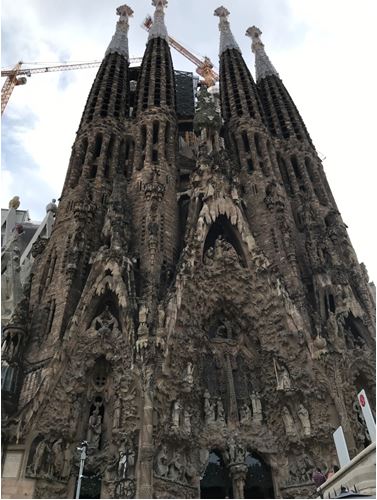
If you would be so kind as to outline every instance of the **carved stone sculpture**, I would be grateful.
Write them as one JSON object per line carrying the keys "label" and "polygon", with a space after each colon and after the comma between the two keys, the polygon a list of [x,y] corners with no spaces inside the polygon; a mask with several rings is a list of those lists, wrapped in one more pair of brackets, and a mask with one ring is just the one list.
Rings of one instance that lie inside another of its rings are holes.
{"label": "carved stone sculpture", "polygon": [[184,466],[180,452],[176,450],[175,452],[174,450],[173,456],[169,463],[168,468],[168,478],[172,480],[173,481],[182,481],[184,473]]}
{"label": "carved stone sculpture", "polygon": [[169,468],[168,459],[168,454],[166,445],[163,445],[159,452],[158,453],[156,459],[156,474],[161,477],[166,477],[168,473]]}
{"label": "carved stone sculpture", "polygon": [[172,414],[172,426],[173,428],[178,429],[180,424],[180,418],[182,407],[181,403],[179,401],[175,401],[173,405]]}
{"label": "carved stone sculpture", "polygon": [[216,421],[220,423],[220,424],[224,424],[225,422],[225,413],[223,404],[221,398],[219,398],[218,397],[216,407],[217,405],[217,416]]}
{"label": "carved stone sculpture", "polygon": [[282,410],[282,417],[284,424],[287,437],[288,436],[293,436],[297,433],[296,432],[294,421],[292,416],[289,410],[285,405]]}
{"label": "carved stone sculpture", "polygon": [[274,360],[277,382],[277,390],[290,390],[291,388],[291,382],[288,370],[285,366],[281,366]]}
{"label": "carved stone sculpture", "polygon": [[128,457],[125,451],[120,451],[119,455],[118,468],[118,478],[121,479],[126,479],[128,461]]}
{"label": "carved stone sculpture", "polygon": [[253,412],[253,418],[252,416],[253,423],[261,423],[263,419],[262,406],[261,401],[257,393],[252,391],[251,400]]}
{"label": "carved stone sculpture", "polygon": [[210,399],[210,395],[208,390],[206,390],[204,394],[204,406],[205,422],[206,424],[210,424],[215,422],[215,410],[214,405],[211,401]]}
{"label": "carved stone sculpture", "polygon": [[302,426],[304,433],[305,436],[310,436],[311,434],[311,427],[309,413],[305,407],[301,403],[298,407],[297,414]]}
{"label": "carved stone sculpture", "polygon": [[99,408],[100,407],[96,406],[89,418],[87,437],[87,439],[89,446],[98,449],[102,430],[102,417],[99,412]]}
{"label": "carved stone sculpture", "polygon": [[191,413],[186,409],[185,408],[183,415],[183,424],[182,429],[185,433],[190,434],[191,432]]}
{"label": "carved stone sculpture", "polygon": [[32,471],[34,475],[38,475],[37,474],[42,472],[43,471],[46,464],[46,455],[48,451],[48,447],[46,442],[43,440],[38,443],[38,444],[36,448],[34,457],[33,462],[33,466]]}
{"label": "carved stone sculpture", "polygon": [[244,402],[241,407],[240,410],[240,423],[244,425],[250,423],[251,419],[251,411],[249,405],[245,402]]}
{"label": "carved stone sculpture", "polygon": [[63,440],[59,439],[58,440],[54,442],[51,448],[52,462],[52,471],[53,475],[57,478],[61,477],[63,469],[64,461],[64,456],[62,448],[62,441]]}
{"label": "carved stone sculpture", "polygon": [[112,330],[118,326],[118,322],[111,312],[109,307],[110,306],[106,305],[102,313],[93,320],[92,325],[95,329],[101,335],[107,335],[114,331]]}

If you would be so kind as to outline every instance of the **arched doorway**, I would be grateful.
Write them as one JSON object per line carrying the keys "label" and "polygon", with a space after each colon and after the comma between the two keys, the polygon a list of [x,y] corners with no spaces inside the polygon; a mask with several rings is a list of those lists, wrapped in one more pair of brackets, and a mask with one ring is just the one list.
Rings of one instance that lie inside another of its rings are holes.
{"label": "arched doorway", "polygon": [[264,498],[271,499],[275,498],[270,467],[264,462],[262,458],[253,452],[248,452],[245,462],[248,468],[246,478],[244,492],[244,498],[249,499],[256,498],[260,499]]}
{"label": "arched doorway", "polygon": [[210,453],[207,467],[200,485],[200,498],[212,499],[217,498],[232,498],[232,482],[229,476],[228,471],[219,452],[215,450]]}

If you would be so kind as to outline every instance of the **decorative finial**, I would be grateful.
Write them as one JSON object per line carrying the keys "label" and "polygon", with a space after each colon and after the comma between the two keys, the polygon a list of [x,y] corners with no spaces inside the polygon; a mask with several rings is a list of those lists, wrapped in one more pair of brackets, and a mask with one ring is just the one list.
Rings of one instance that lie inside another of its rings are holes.
{"label": "decorative finial", "polygon": [[154,19],[151,29],[149,31],[149,35],[148,40],[159,37],[165,39],[168,43],[168,34],[164,19],[165,15],[164,10],[168,3],[168,0],[152,0],[152,4],[155,8]]}
{"label": "decorative finial", "polygon": [[261,41],[260,36],[262,33],[260,29],[255,26],[252,26],[247,30],[245,35],[250,37],[252,40],[252,51],[255,55],[256,80],[258,81],[263,78],[269,75],[274,75],[278,77],[280,76],[269,59],[265,51],[263,42]]}
{"label": "decorative finial", "polygon": [[107,50],[106,55],[110,53],[117,53],[124,56],[128,60],[129,56],[128,43],[129,17],[132,17],[133,11],[128,5],[124,4],[116,9],[116,14],[120,16],[116,26],[116,30],[114,34]]}
{"label": "decorative finial", "polygon": [[214,11],[214,15],[220,18],[219,22],[220,38],[220,47],[219,54],[221,55],[225,50],[230,49],[235,49],[241,52],[241,51],[231,31],[229,22],[227,18],[230,14],[230,13],[225,7],[221,6]]}

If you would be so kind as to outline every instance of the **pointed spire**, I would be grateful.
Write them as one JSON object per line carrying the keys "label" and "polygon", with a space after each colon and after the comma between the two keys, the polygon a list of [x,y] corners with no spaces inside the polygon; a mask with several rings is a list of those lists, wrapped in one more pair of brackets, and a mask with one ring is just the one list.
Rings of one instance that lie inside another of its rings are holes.
{"label": "pointed spire", "polygon": [[254,26],[249,28],[248,29],[245,35],[250,37],[252,40],[252,51],[255,55],[256,81],[258,81],[263,78],[269,75],[274,75],[278,77],[280,76],[272,64],[270,60],[265,51],[263,42],[261,41],[260,36],[262,33],[260,29]]}
{"label": "pointed spire", "polygon": [[168,2],[167,0],[152,0],[152,5],[156,7],[154,15],[154,20],[151,29],[149,30],[149,34],[148,41],[154,38],[158,38],[159,37],[165,39],[168,43],[168,34],[164,19],[165,16],[164,9],[167,6]]}
{"label": "pointed spire", "polygon": [[220,18],[219,22],[220,38],[220,45],[219,56],[228,49],[235,49],[242,53],[231,31],[229,22],[227,18],[230,13],[225,7],[221,6],[214,11],[214,15]]}
{"label": "pointed spire", "polygon": [[117,53],[124,56],[128,61],[129,57],[128,42],[129,19],[133,14],[133,10],[129,6],[125,4],[117,8],[116,13],[120,18],[117,23],[115,32],[109,45],[105,55],[112,53]]}

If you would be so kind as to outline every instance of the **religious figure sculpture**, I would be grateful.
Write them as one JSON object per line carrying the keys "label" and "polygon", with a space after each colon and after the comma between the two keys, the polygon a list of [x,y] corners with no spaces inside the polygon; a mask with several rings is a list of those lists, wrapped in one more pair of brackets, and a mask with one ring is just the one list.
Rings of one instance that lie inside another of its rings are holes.
{"label": "religious figure sculpture", "polygon": [[168,477],[173,481],[181,481],[184,473],[184,466],[180,452],[176,450],[173,455],[168,467],[169,467]]}
{"label": "religious figure sculpture", "polygon": [[94,448],[98,449],[99,445],[100,438],[102,430],[102,417],[99,413],[99,406],[97,405],[92,413],[89,418],[89,422],[87,436],[87,440],[90,446]]}
{"label": "religious figure sculpture", "polygon": [[297,412],[297,414],[301,423],[304,433],[305,436],[310,436],[311,434],[311,426],[310,419],[308,411],[303,405],[304,404],[299,404]]}
{"label": "religious figure sculpture", "polygon": [[215,420],[215,411],[213,403],[210,400],[210,395],[208,390],[206,390],[204,394],[204,405],[205,423],[208,424],[213,423]]}
{"label": "religious figure sculpture", "polygon": [[253,412],[253,417],[252,419],[254,423],[261,423],[263,418],[262,407],[261,401],[257,393],[253,391],[251,396],[251,400]]}
{"label": "religious figure sculpture", "polygon": [[176,429],[179,427],[180,421],[180,416],[182,408],[181,404],[179,401],[175,401],[173,405],[172,414],[172,427]]}
{"label": "religious figure sculpture", "polygon": [[244,425],[250,423],[251,417],[251,412],[250,408],[246,402],[244,402],[241,407],[240,410],[240,423]]}
{"label": "religious figure sculpture", "polygon": [[287,437],[288,436],[293,436],[296,434],[294,421],[292,416],[289,410],[285,405],[282,410],[282,417],[284,424]]}
{"label": "religious figure sculpture", "polygon": [[194,370],[192,362],[191,361],[187,363],[186,373],[184,379],[185,382],[190,386],[192,386],[194,381],[193,376],[193,370]]}
{"label": "religious figure sculpture", "polygon": [[121,402],[120,398],[116,398],[114,403],[113,414],[113,429],[118,429],[120,425],[121,409]]}
{"label": "religious figure sculpture", "polygon": [[46,455],[48,451],[48,447],[46,442],[44,441],[46,440],[41,440],[38,444],[35,450],[34,458],[34,462],[32,470],[33,474],[36,475],[42,472],[44,468],[46,459]]}
{"label": "religious figure sculpture", "polygon": [[63,464],[63,468],[61,476],[63,480],[69,477],[71,468],[71,456],[70,445],[71,444],[67,443],[64,451]]}
{"label": "religious figure sculpture", "polygon": [[119,453],[118,472],[118,478],[120,479],[124,479],[126,478],[128,459],[128,457],[125,451],[120,451]]}
{"label": "religious figure sculpture", "polygon": [[156,458],[156,474],[161,477],[165,477],[167,476],[169,467],[168,462],[168,454],[166,445],[163,445]]}
{"label": "religious figure sculpture", "polygon": [[185,408],[183,416],[183,431],[188,434],[192,433],[191,432],[191,413],[187,410]]}
{"label": "religious figure sculpture", "polygon": [[285,366],[280,366],[274,359],[275,370],[277,381],[277,390],[290,390],[291,388],[291,382],[288,370]]}
{"label": "religious figure sculpture", "polygon": [[57,212],[57,208],[58,208],[56,204],[56,199],[52,199],[52,200],[46,207],[46,211],[47,213],[50,212],[54,214],[54,216]]}
{"label": "religious figure sculpture", "polygon": [[18,209],[20,205],[20,200],[19,196],[15,196],[9,201],[9,205],[8,205],[10,209]]}
{"label": "religious figure sculpture", "polygon": [[60,478],[62,474],[64,462],[64,457],[62,447],[62,439],[58,439],[52,446],[51,450],[52,452],[52,470],[53,476],[57,477],[55,478]]}
{"label": "religious figure sculpture", "polygon": [[216,420],[222,424],[225,423],[225,413],[223,404],[221,398],[217,398],[217,405],[216,403],[217,409],[217,418]]}
{"label": "religious figure sculpture", "polygon": [[95,318],[92,323],[92,326],[97,330],[99,334],[104,335],[111,333],[118,323],[116,319],[111,312],[109,306],[106,304],[105,308],[100,315]]}

